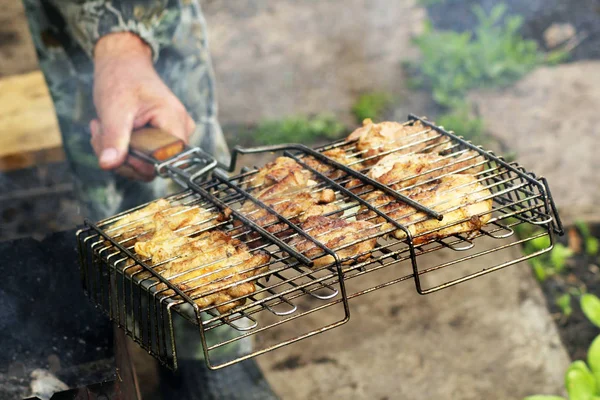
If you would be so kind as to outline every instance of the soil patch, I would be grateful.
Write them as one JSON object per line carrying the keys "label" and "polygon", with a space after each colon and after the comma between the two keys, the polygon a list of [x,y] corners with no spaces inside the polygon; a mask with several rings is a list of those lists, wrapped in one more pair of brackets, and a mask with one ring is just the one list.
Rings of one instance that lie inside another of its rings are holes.
{"label": "soil patch", "polygon": [[[572,313],[568,318],[563,315],[555,300],[560,296],[570,291],[584,289],[589,293],[600,295],[600,258],[597,254],[592,256],[580,251],[568,260],[568,270],[565,274],[552,276],[546,279],[541,285],[549,310],[555,319],[561,339],[572,360],[585,359],[588,348],[592,341],[600,332],[584,315],[579,304],[579,299],[575,297],[571,298]],[[578,237],[580,234],[576,227],[570,227],[571,234],[558,238],[558,242],[564,245],[573,247],[573,238],[569,244],[569,238]],[[591,234],[600,239],[600,224],[590,226]]]}

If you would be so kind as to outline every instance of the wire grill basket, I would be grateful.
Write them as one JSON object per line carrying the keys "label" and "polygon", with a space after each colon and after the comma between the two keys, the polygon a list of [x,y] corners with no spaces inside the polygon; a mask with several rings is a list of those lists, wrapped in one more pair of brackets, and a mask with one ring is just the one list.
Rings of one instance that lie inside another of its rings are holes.
{"label": "wire grill basket", "polygon": [[[314,195],[326,190],[334,191],[336,208],[328,214],[349,221],[355,220],[358,212],[370,212],[371,221],[381,229],[360,234],[352,241],[331,249],[293,219],[279,214],[271,204],[265,204],[256,195],[262,188],[256,184],[257,168],[243,169],[243,173],[230,177],[221,169],[215,169],[207,180],[206,173],[217,165],[195,151],[156,167],[160,175],[173,177],[188,189],[167,198],[168,206],[162,211],[173,219],[184,210],[196,208],[206,213],[206,219],[185,227],[182,236],[197,238],[204,232],[221,230],[257,262],[246,264],[241,260],[235,267],[242,278],[231,280],[227,270],[231,265],[203,273],[181,277],[168,273],[168,261],[154,264],[134,252],[135,235],[148,233],[139,228],[145,217],[133,222],[126,218],[146,204],[97,223],[89,222],[77,233],[83,285],[92,301],[135,341],[165,365],[176,370],[181,351],[178,330],[193,328],[209,368],[218,369],[342,325],[350,319],[350,300],[372,291],[412,279],[419,294],[426,294],[443,289],[550,251],[556,234],[564,233],[546,180],[421,118],[411,115],[405,125],[420,123],[424,128],[412,135],[411,141],[377,155],[431,151],[448,158],[447,166],[473,157],[467,168],[478,167],[474,176],[478,185],[488,191],[493,205],[484,226],[474,232],[449,235],[436,235],[445,225],[428,232],[415,234],[408,225],[399,222],[366,199],[375,189],[384,192],[396,201],[409,204],[418,221],[441,219],[446,211],[438,212],[436,207],[428,208],[406,196],[407,191],[445,175],[434,167],[419,172],[420,180],[404,189],[394,190],[368,177],[369,157],[358,150],[355,141],[339,141],[315,150],[296,144],[234,150],[231,165],[224,169],[233,170],[240,154],[274,152],[293,159],[310,173],[315,182],[310,190]],[[534,253],[515,258],[514,246],[548,237],[548,246]],[[302,239],[321,251],[315,256],[297,251],[294,244]],[[208,303],[201,301],[209,296],[238,289],[240,293]],[[367,241],[376,241],[375,247],[361,252],[342,252]],[[344,154],[347,160],[342,163],[323,154],[332,150]],[[264,212],[271,218],[267,224],[257,223],[252,213]],[[425,254],[439,252],[438,262],[420,262]],[[248,340],[254,340],[253,348],[241,345]],[[242,285],[253,285],[253,290],[243,292]],[[515,231],[531,232],[517,239]],[[315,168],[314,159],[327,168]],[[452,173],[462,172],[457,164]],[[200,271],[204,265],[193,266]]]}

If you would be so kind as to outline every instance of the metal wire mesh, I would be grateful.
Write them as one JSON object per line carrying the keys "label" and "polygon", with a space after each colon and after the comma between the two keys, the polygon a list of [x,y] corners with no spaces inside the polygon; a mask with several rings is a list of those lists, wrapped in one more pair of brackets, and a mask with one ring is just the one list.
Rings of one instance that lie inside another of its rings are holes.
{"label": "metal wire mesh", "polygon": [[[335,193],[335,207],[325,215],[352,222],[368,210],[367,220],[378,230],[358,235],[357,239],[330,249],[320,241],[328,232],[313,235],[296,221],[302,215],[281,215],[276,210],[277,202],[265,203],[256,196],[264,188],[256,183],[257,167],[233,177],[215,171],[209,181],[201,181],[200,174],[186,176],[188,190],[167,198],[168,206],[161,212],[171,218],[195,208],[207,217],[179,229],[178,234],[200,242],[203,232],[222,231],[250,256],[268,255],[265,262],[227,264],[211,269],[199,264],[178,275],[169,273],[169,264],[182,255],[154,264],[134,253],[134,243],[153,230],[151,214],[134,221],[127,218],[146,204],[96,224],[90,222],[78,234],[84,287],[94,302],[138,343],[166,365],[177,368],[176,319],[182,318],[197,326],[208,367],[217,369],[342,325],[350,318],[349,299],[413,278],[418,293],[427,294],[505,267],[549,251],[552,247],[554,233],[563,233],[546,181],[509,162],[413,115],[406,124],[422,123],[423,128],[396,146],[386,143],[385,150],[368,157],[357,148],[356,142],[341,141],[313,150],[297,145],[234,150],[233,164],[241,153],[277,151],[301,164],[314,182],[309,189],[314,195],[329,189]],[[410,231],[412,226],[456,210],[460,206],[428,202],[427,208],[419,203],[402,216],[411,222],[405,225],[365,199],[375,190],[383,190],[401,202],[413,191],[450,174],[464,172],[474,169],[472,187],[460,188],[462,193],[483,192],[493,205],[484,226],[473,232],[444,235],[448,228],[469,222],[460,219],[423,231]],[[417,152],[439,153],[444,161],[417,173],[391,185],[402,184],[398,191],[385,187],[367,176],[373,164],[368,161],[399,152],[409,154]],[[515,258],[512,247],[541,237],[549,237],[549,246],[532,254]],[[254,338],[255,349],[242,354],[223,351],[249,337]],[[207,304],[203,299],[251,284],[254,289]],[[308,242],[322,251],[308,257],[289,243]],[[238,334],[209,341],[210,333],[225,327]],[[536,226],[536,232],[518,240],[514,231],[524,226]],[[361,252],[343,252],[375,238],[376,245]],[[435,252],[441,254],[435,263],[418,264],[418,259]],[[334,149],[346,158],[334,160],[321,154]],[[255,223],[257,213],[269,215],[268,223]],[[395,278],[379,272],[393,267]],[[286,193],[286,199],[293,199],[297,192]],[[464,269],[468,265],[476,265],[476,270]],[[330,255],[328,263],[317,262]],[[178,165],[185,173],[186,163]],[[284,324],[293,321],[293,329]]]}

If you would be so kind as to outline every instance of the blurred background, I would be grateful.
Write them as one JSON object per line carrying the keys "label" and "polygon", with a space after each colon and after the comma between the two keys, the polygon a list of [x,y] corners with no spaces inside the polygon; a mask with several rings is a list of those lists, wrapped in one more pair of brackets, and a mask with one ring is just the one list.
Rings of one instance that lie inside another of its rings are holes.
{"label": "blurred background", "polygon": [[[386,321],[383,331],[354,331],[355,350],[341,345],[338,358],[311,358],[311,347],[302,352],[286,350],[260,362],[281,398],[446,398],[451,399],[518,398],[538,393],[565,394],[562,380],[571,360],[584,359],[600,325],[600,312],[590,322],[580,306],[581,295],[599,291],[600,176],[600,0],[355,0],[295,1],[248,0],[231,2],[203,0],[217,82],[220,120],[231,147],[292,142],[319,144],[339,138],[359,125],[364,118],[404,121],[409,113],[419,114],[548,178],[568,233],[549,255],[514,270],[483,278],[480,284],[451,292],[442,312],[435,307],[436,296],[390,295],[384,311],[373,297],[357,314]],[[81,223],[52,105],[38,65],[20,0],[2,0],[0,19],[0,241],[24,237],[42,238],[49,232],[70,229]],[[399,343],[391,347],[375,342],[362,349],[361,337],[380,334]],[[383,352],[393,359],[374,365],[369,356]],[[398,376],[383,378],[373,372],[394,368]],[[427,325],[413,307],[429,310]],[[332,344],[325,339],[315,344],[317,352]],[[430,338],[410,346],[404,338]],[[535,243],[522,251],[535,251]]]}

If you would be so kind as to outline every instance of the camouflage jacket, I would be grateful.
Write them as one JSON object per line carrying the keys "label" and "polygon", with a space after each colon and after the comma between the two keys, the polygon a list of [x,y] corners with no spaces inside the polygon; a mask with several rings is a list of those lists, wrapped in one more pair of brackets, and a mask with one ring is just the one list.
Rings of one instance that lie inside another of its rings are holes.
{"label": "camouflage jacket", "polygon": [[40,64],[52,97],[58,118],[66,154],[72,168],[78,196],[85,207],[85,216],[97,220],[166,194],[170,185],[160,178],[149,184],[130,181],[110,173],[99,170],[96,158],[90,146],[89,121],[96,117],[92,94],[93,76],[92,55],[95,43],[104,35],[113,32],[130,31],[140,36],[152,49],[156,70],[168,86],[185,106],[197,125],[197,129],[191,140],[192,145],[200,146],[223,162],[228,161],[228,150],[218,123],[213,73],[209,55],[205,23],[197,0],[24,0],[27,17]]}

